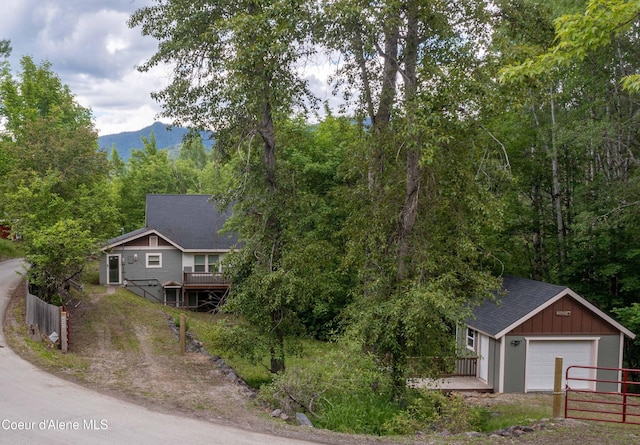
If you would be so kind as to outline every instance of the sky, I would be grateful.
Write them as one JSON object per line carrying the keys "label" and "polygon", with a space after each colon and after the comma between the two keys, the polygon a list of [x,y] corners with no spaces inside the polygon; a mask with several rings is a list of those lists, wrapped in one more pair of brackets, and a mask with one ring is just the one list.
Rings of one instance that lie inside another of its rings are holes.
{"label": "sky", "polygon": [[[18,72],[20,57],[28,55],[38,64],[46,60],[52,64],[52,69],[71,90],[79,104],[92,110],[97,131],[101,135],[111,134],[142,129],[156,121],[161,106],[149,96],[151,92],[160,90],[168,83],[170,71],[164,66],[145,73],[138,72],[135,67],[146,61],[157,50],[157,43],[153,38],[141,36],[140,29],[130,29],[127,25],[128,18],[136,9],[153,4],[153,0],[2,0],[0,7],[0,39],[10,39],[12,50],[10,63],[13,70]],[[323,69],[309,72],[310,85],[322,99],[330,99],[330,90],[325,84],[326,74]]]}

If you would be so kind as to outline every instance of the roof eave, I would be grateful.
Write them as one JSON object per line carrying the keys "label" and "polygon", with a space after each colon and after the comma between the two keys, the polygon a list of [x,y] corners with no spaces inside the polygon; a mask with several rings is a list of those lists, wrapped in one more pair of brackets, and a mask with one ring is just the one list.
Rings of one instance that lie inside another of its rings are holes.
{"label": "roof eave", "polygon": [[137,239],[150,235],[154,234],[160,237],[177,249],[184,252],[184,249],[178,244],[169,238],[154,229],[149,229],[129,237],[125,237],[121,239],[117,242],[109,244],[101,248],[101,251],[106,251],[122,245]]}
{"label": "roof eave", "polygon": [[624,334],[630,339],[634,339],[636,335],[592,304],[569,288],[565,288],[553,297],[535,309],[503,329],[491,337],[496,339],[500,339],[525,321],[539,313],[565,296],[569,295],[577,301],[595,313]]}

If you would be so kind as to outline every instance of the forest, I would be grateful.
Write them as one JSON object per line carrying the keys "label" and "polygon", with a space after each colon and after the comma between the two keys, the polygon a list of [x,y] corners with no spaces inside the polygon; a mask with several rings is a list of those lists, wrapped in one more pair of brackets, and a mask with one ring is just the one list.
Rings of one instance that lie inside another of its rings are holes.
{"label": "forest", "polygon": [[[640,331],[640,100],[639,1],[606,0],[541,2],[531,0],[463,1],[458,2],[409,0],[354,1],[159,0],[156,5],[139,9],[130,17],[129,26],[158,40],[158,52],[138,68],[144,72],[163,62],[173,67],[170,84],[153,95],[163,108],[162,117],[191,128],[176,159],[157,148],[153,137],[143,140],[126,163],[116,154],[99,151],[90,111],[79,106],[50,64],[24,57],[17,78],[5,60],[0,78],[0,116],[4,125],[0,140],[0,213],[22,235],[33,279],[53,300],[67,279],[74,276],[99,242],[143,225],[146,193],[204,193],[235,209],[227,228],[240,234],[244,248],[231,258],[228,270],[234,284],[226,310],[245,319],[268,346],[272,373],[284,373],[291,338],[308,337],[328,341],[348,338],[373,357],[390,376],[389,398],[401,400],[410,358],[449,354],[455,349],[452,332],[478,302],[493,297],[503,275],[514,275],[568,286],[636,332]],[[336,110],[312,96],[302,67],[323,61],[335,68],[332,85],[343,106]],[[215,134],[214,149],[206,151],[199,131]],[[631,344],[626,356],[630,366],[638,366],[640,352]],[[2,41],[0,53],[9,54],[10,42]]]}

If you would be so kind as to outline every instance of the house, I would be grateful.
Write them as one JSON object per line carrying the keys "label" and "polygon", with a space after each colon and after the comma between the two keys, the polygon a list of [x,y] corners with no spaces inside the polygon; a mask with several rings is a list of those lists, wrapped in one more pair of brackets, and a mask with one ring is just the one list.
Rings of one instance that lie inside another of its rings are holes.
{"label": "house", "polygon": [[220,230],[230,215],[230,211],[220,212],[208,195],[169,195],[151,194],[146,196],[146,222],[144,227],[110,240],[103,246],[99,264],[101,285],[121,285],[150,300],[170,306],[185,307],[195,309],[213,309],[224,297],[230,284],[223,276],[224,257],[237,245],[237,236],[233,234],[221,234]]}
{"label": "house", "polygon": [[[474,309],[472,317],[466,321],[465,329],[459,332],[458,338],[464,348],[472,351],[478,357],[476,376],[496,392],[532,392],[553,390],[555,357],[563,357],[563,389],[566,368],[570,365],[615,368],[621,368],[623,361],[623,347],[625,338],[633,339],[636,335],[567,287],[521,278],[506,276],[503,281],[503,290],[495,301],[487,301]],[[619,371],[610,370],[575,369],[572,376],[600,380],[619,380]],[[613,382],[571,381],[572,388],[606,391],[619,391],[619,385]]]}

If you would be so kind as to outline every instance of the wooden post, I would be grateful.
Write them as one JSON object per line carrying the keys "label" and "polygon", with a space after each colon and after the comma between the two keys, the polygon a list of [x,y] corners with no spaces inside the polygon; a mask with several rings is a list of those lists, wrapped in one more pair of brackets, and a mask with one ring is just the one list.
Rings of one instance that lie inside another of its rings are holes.
{"label": "wooden post", "polygon": [[554,386],[553,393],[553,418],[559,418],[561,413],[562,394],[562,390],[561,386],[562,382],[563,357],[556,357],[555,360]]}
{"label": "wooden post", "polygon": [[62,352],[68,352],[68,322],[67,324],[68,318],[68,312],[61,310],[60,315],[60,344]]}
{"label": "wooden post", "polygon": [[180,318],[180,354],[183,355],[185,354],[186,346],[186,315],[181,313]]}

